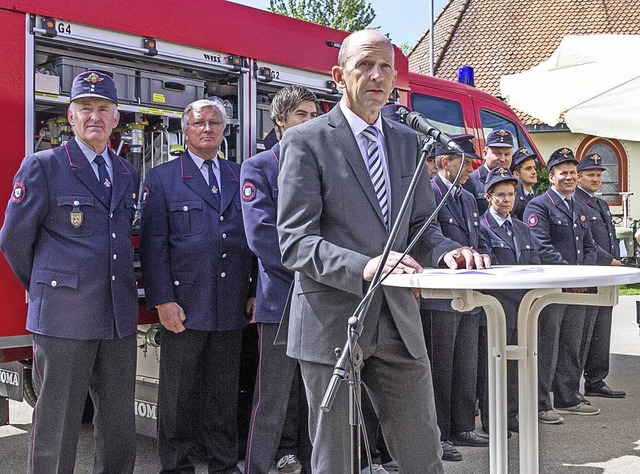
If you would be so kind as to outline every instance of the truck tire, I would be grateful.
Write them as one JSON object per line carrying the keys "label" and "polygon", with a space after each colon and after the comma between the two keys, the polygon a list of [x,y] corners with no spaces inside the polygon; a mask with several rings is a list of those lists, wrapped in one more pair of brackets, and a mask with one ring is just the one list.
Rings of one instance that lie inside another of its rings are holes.
{"label": "truck tire", "polygon": [[[25,366],[23,374],[24,374],[23,387],[23,398],[31,407],[35,407],[35,406],[39,393],[33,381],[31,367],[27,367]],[[94,410],[91,398],[88,394],[87,397],[82,418],[82,423],[89,423],[92,421]]]}
{"label": "truck tire", "polygon": [[23,398],[31,407],[35,407],[36,402],[38,397],[38,393],[32,379],[32,369],[25,367],[23,373],[24,378],[23,381]]}

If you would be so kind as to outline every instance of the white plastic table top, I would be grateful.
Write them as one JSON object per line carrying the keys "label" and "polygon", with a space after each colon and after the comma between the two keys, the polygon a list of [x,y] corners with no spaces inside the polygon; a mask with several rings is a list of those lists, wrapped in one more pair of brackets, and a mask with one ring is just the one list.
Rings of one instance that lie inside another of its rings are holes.
{"label": "white plastic table top", "polygon": [[546,288],[574,288],[596,286],[610,286],[640,282],[640,269],[627,267],[613,266],[536,265],[534,266],[496,266],[489,269],[477,270],[457,270],[429,268],[425,268],[422,273],[389,275],[384,281],[384,285],[403,287],[443,289],[523,289]]}

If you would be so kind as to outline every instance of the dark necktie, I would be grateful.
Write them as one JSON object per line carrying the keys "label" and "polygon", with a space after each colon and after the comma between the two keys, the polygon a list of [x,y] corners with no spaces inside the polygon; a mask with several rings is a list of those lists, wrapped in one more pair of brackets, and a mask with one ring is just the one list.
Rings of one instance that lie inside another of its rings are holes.
{"label": "dark necktie", "polygon": [[217,180],[213,171],[213,167],[214,163],[212,159],[208,160],[205,160],[204,163],[208,168],[209,187],[214,196],[215,200],[220,204],[220,192]]}
{"label": "dark necktie", "polygon": [[465,223],[464,208],[462,202],[460,189],[454,188],[452,191],[453,202],[457,219],[462,223]]}
{"label": "dark necktie", "polygon": [[386,227],[389,227],[388,205],[388,201],[385,182],[385,178],[380,155],[377,138],[377,128],[370,126],[361,132],[367,141],[368,169],[380,207]]}
{"label": "dark necktie", "polygon": [[111,180],[108,173],[105,160],[102,155],[97,155],[93,161],[98,165],[98,178],[101,184],[106,198],[108,202],[111,202],[112,189],[112,185]]}
{"label": "dark necktie", "polygon": [[571,214],[573,215],[573,204],[571,199],[569,198],[565,198],[564,201],[566,206]]}
{"label": "dark necktie", "polygon": [[506,231],[510,238],[513,234],[513,229],[512,224],[509,220],[505,220],[502,225],[502,228]]}

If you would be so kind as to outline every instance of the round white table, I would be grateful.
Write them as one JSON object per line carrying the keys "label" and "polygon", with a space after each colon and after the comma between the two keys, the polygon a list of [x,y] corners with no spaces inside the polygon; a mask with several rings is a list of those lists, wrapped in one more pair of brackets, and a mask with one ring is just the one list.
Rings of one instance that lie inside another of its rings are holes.
{"label": "round white table", "polygon": [[[466,311],[482,306],[487,316],[488,347],[490,456],[490,473],[506,473],[508,469],[507,434],[507,399],[506,360],[518,360],[519,387],[519,454],[521,474],[539,473],[538,438],[538,403],[537,396],[538,374],[537,368],[538,318],[541,310],[549,304],[572,304],[596,306],[615,306],[618,301],[618,285],[640,282],[640,269],[625,267],[601,266],[498,266],[484,270],[456,270],[427,268],[420,274],[388,275],[383,285],[420,288],[422,298],[453,299],[452,306],[455,310]],[[506,321],[504,312],[497,298],[483,294],[481,290],[506,290],[511,289],[529,289],[520,304],[518,316],[518,342],[516,346],[506,345]],[[598,293],[576,293],[562,292],[562,288],[578,288],[598,286]]]}

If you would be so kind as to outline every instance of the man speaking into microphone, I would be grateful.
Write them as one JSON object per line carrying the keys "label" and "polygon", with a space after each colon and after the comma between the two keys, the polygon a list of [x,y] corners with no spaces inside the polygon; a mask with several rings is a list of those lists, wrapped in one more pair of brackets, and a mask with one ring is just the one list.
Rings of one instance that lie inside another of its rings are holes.
{"label": "man speaking into microphone", "polygon": [[[323,395],[331,378],[336,360],[335,349],[343,346],[347,332],[347,321],[359,304],[373,277],[391,228],[395,225],[402,200],[416,167],[419,145],[417,133],[383,118],[380,112],[395,84],[394,48],[385,36],[374,30],[364,30],[349,35],[342,44],[331,75],[344,92],[341,103],[326,115],[286,131],[282,139],[279,182],[278,231],[284,265],[295,272],[290,312],[287,354],[299,360],[307,394],[310,412],[309,429],[313,445],[312,466],[314,474],[350,473],[348,409],[347,387],[340,389],[329,413],[320,410]],[[383,287],[373,296],[359,341],[364,354],[362,379],[376,411],[390,452],[402,472],[442,473],[440,437],[436,422],[430,366],[422,331],[418,305],[410,289]],[[427,263],[427,255],[431,250],[434,263],[456,268],[483,267],[490,264],[474,251],[444,237],[435,223],[428,228],[409,257],[401,254],[435,207],[427,176],[423,172],[407,214],[398,225],[399,231],[393,250],[384,263],[385,272],[416,273]]]}

